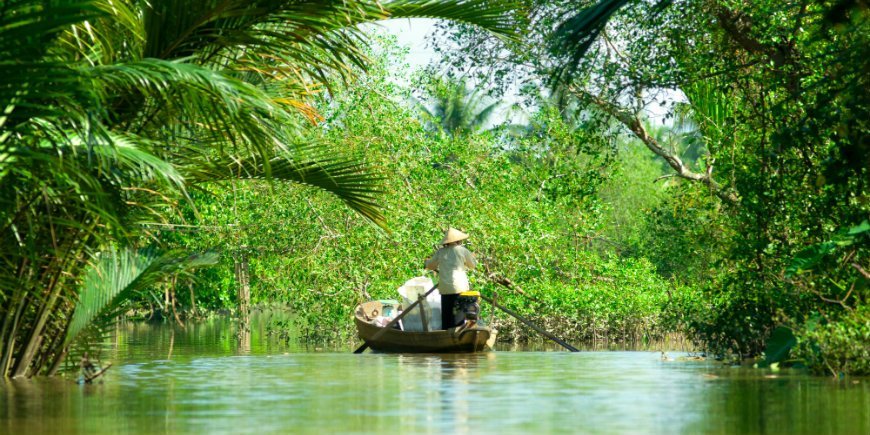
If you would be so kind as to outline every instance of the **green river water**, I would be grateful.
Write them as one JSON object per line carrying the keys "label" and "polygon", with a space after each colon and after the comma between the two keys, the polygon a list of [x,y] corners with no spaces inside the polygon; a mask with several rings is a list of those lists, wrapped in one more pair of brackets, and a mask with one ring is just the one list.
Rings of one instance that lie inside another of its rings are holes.
{"label": "green river water", "polygon": [[[870,434],[870,378],[836,380],[789,370],[778,371],[729,367],[713,362],[663,361],[659,351],[589,351],[571,354],[552,347],[531,351],[501,351],[469,355],[439,355],[351,354],[351,350],[295,346],[267,335],[261,321],[240,339],[233,322],[217,319],[183,328],[131,323],[119,327],[112,341],[106,343],[101,360],[114,363],[101,384],[77,385],[71,377],[0,382],[0,434],[227,433],[371,433],[375,434],[454,433],[508,434],[513,433],[827,433]],[[680,352],[668,352],[667,356],[678,359]]]}

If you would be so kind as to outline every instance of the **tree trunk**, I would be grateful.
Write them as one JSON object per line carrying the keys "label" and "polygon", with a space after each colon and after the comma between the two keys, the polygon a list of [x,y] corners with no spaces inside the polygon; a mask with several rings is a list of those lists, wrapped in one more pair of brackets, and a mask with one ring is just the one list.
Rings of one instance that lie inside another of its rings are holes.
{"label": "tree trunk", "polygon": [[195,295],[193,281],[189,279],[188,284],[190,296],[191,307],[191,311],[195,316],[196,314],[196,308]]}
{"label": "tree trunk", "polygon": [[[71,274],[74,270],[82,252],[89,243],[92,237],[81,238],[82,233],[86,233],[90,230],[77,230],[69,234],[62,247],[63,256],[50,262],[45,266],[46,272],[40,276],[36,283],[50,281],[46,290],[48,297],[39,310],[34,326],[27,335],[26,343],[13,367],[12,377],[18,377],[27,376],[29,367],[38,353],[49,317],[56,314],[55,305],[65,285],[64,279],[67,274]],[[63,331],[55,331],[56,334]]]}
{"label": "tree trunk", "polygon": [[239,287],[238,288],[238,299],[240,316],[244,318],[248,316],[249,312],[250,298],[249,267],[247,255],[243,254],[236,258],[235,267],[236,276]]}
{"label": "tree trunk", "polygon": [[176,291],[177,289],[177,274],[172,277],[171,284],[171,295],[172,309],[173,315],[175,319],[179,326],[183,329],[186,327],[179,317],[176,305],[177,295]]}
{"label": "tree trunk", "polygon": [[27,372],[30,365],[37,353],[43,338],[43,332],[46,324],[51,314],[53,313],[54,307],[63,286],[60,284],[62,265],[66,263],[64,260],[57,268],[52,278],[48,289],[49,295],[48,300],[43,304],[38,313],[36,322],[28,336],[27,343],[23,349],[18,360],[14,366],[12,377],[18,377],[27,376]]}
{"label": "tree trunk", "polygon": [[15,346],[19,323],[22,315],[28,304],[30,299],[29,294],[25,294],[21,300],[15,312],[14,318],[12,325],[4,351],[2,361],[0,361],[0,372],[5,379],[8,376],[12,361],[12,356],[15,350]]}

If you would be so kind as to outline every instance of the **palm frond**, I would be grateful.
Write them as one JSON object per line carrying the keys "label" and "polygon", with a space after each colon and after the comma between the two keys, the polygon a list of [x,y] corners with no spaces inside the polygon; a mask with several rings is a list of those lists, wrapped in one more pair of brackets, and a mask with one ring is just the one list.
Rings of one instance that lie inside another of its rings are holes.
{"label": "palm frond", "polygon": [[81,82],[81,74],[62,61],[53,59],[49,55],[53,42],[64,30],[77,23],[96,18],[102,14],[92,1],[59,1],[9,0],[3,3],[0,19],[0,126],[11,129],[30,118],[66,113],[77,114],[76,118],[81,119],[86,112],[83,108],[96,107],[93,99]]}
{"label": "palm frond", "polygon": [[723,135],[723,131],[730,121],[734,119],[734,105],[731,99],[724,93],[713,78],[695,82],[682,88],[688,99],[692,113],[692,117],[705,137],[712,141],[718,141]]}
{"label": "palm frond", "polygon": [[496,109],[502,105],[500,101],[491,102],[481,108],[487,98],[477,91],[469,89],[465,80],[452,80],[437,78],[432,81],[427,92],[430,102],[430,107],[426,107],[422,102],[418,101],[417,105],[425,121],[433,128],[440,129],[450,134],[461,132],[480,131]]}
{"label": "palm frond", "polygon": [[155,180],[171,185],[183,192],[185,180],[173,164],[149,152],[148,148],[154,148],[153,142],[132,134],[115,132],[107,132],[107,142],[91,148],[95,155],[98,155],[111,162],[113,168],[123,171],[125,181],[132,180],[143,183],[149,183]]}
{"label": "palm frond", "polygon": [[551,52],[558,57],[564,58],[564,62],[555,71],[551,77],[554,87],[570,83],[576,74],[580,62],[612,16],[621,8],[631,1],[629,0],[601,0],[595,4],[581,10],[577,14],[567,17],[556,29],[554,41],[551,46]]}
{"label": "palm frond", "polygon": [[91,0],[92,5],[100,11],[100,15],[92,19],[75,23],[64,30],[57,40],[57,53],[73,53],[85,63],[92,65],[100,65],[109,64],[122,60],[136,60],[144,42],[144,28],[136,2],[105,0]]}
{"label": "palm frond", "polygon": [[482,128],[486,123],[492,115],[495,110],[501,105],[501,102],[497,101],[490,104],[479,111],[474,117],[471,121],[471,126],[474,126],[474,128]]}
{"label": "palm frond", "polygon": [[78,23],[97,18],[103,14],[94,1],[82,0],[4,0],[0,17],[0,59],[4,60],[11,59],[24,62],[42,59],[51,47],[51,43],[61,32]]}
{"label": "palm frond", "polygon": [[154,250],[112,249],[97,254],[86,272],[79,291],[79,298],[65,337],[65,344],[71,343],[84,331],[89,328],[100,330],[110,325],[133,295],[148,289],[160,281],[168,278],[174,274],[185,272],[195,268],[216,264],[218,257],[216,253],[209,253],[194,255],[181,254],[176,252],[160,253]]}
{"label": "palm frond", "polygon": [[21,130],[24,123],[31,119],[40,118],[46,120],[64,117],[63,125],[68,128],[76,126],[81,128],[88,123],[89,112],[87,108],[99,107],[98,99],[84,83],[85,78],[80,71],[58,62],[19,62],[0,60],[0,122],[0,127],[10,130]]}
{"label": "palm frond", "polygon": [[521,2],[505,0],[496,1],[488,0],[449,0],[445,1],[423,0],[396,0],[385,4],[385,9],[389,10],[389,18],[409,18],[416,17],[435,18],[464,23],[474,25],[486,30],[499,38],[508,39],[515,39],[519,37],[518,30],[522,28],[525,18],[522,14],[523,7]]}
{"label": "palm frond", "polygon": [[374,174],[368,166],[359,161],[337,157],[319,152],[321,145],[313,144],[299,150],[295,153],[279,156],[268,162],[253,159],[227,158],[214,160],[206,164],[198,164],[189,168],[186,174],[191,183],[238,179],[266,179],[296,183],[321,189],[337,197],[353,210],[382,228],[386,228],[386,220],[377,201],[378,196],[383,193],[381,185],[383,177]]}
{"label": "palm frond", "polygon": [[[582,9],[576,14],[563,17],[563,21],[556,29],[550,44],[550,52],[561,62],[550,75],[549,80],[554,91],[558,92],[575,78],[581,61],[608,23],[619,10],[631,2],[631,0],[599,0],[594,4]],[[671,5],[674,0],[657,0],[652,10],[655,15]]]}
{"label": "palm frond", "polygon": [[198,141],[232,145],[237,148],[247,148],[268,160],[276,147],[298,136],[303,126],[300,118],[294,116],[295,110],[290,110],[277,99],[257,87],[226,74],[201,66],[183,62],[154,59],[147,59],[140,61],[93,68],[92,76],[108,95],[130,96],[128,100],[121,97],[119,103],[124,104],[126,117],[131,119],[132,129],[139,131],[176,126],[188,137],[196,137]]}
{"label": "palm frond", "polygon": [[386,3],[357,0],[209,0],[192,3],[184,0],[156,0],[148,3],[144,10],[145,19],[144,36],[146,41],[142,54],[144,58],[174,59],[191,57],[194,63],[203,64],[211,63],[231,68],[240,64],[273,65],[278,68],[291,64],[306,77],[329,88],[332,75],[344,78],[353,75],[352,66],[365,70],[368,60],[363,52],[369,40],[359,24],[395,18],[424,17],[459,21],[479,26],[502,38],[515,38],[520,7],[517,2],[505,0],[449,0],[445,1],[397,0]]}

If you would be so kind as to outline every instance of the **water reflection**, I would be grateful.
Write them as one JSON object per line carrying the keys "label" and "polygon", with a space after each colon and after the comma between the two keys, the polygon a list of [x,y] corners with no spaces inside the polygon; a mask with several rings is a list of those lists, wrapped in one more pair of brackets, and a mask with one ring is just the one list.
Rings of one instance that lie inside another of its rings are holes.
{"label": "water reflection", "polygon": [[495,359],[495,353],[479,354],[415,355],[398,355],[396,359],[398,366],[400,388],[397,401],[403,408],[415,410],[413,412],[402,412],[402,427],[413,428],[415,422],[422,416],[429,418],[437,417],[442,426],[439,430],[449,433],[467,433],[471,431],[470,421],[475,413],[482,411],[481,407],[474,403],[473,393],[475,388],[489,371],[487,361]]}
{"label": "water reflection", "polygon": [[251,318],[249,313],[245,312],[238,322],[239,324],[237,329],[238,343],[237,347],[240,353],[249,354],[251,351],[251,341],[252,337],[251,324]]}
{"label": "water reflection", "polygon": [[[287,344],[267,343],[261,324],[252,318],[249,339],[237,333],[238,324],[188,325],[184,330],[130,324],[121,329],[124,337],[113,342],[113,366],[103,384],[81,386],[63,378],[0,383],[0,433],[21,434],[62,433],[379,433],[704,433],[870,433],[870,381],[862,379],[838,382],[786,370],[779,372],[724,367],[712,362],[665,362],[657,352],[501,352],[467,355],[412,355],[329,353],[305,353]],[[248,351],[240,340],[249,340]]]}

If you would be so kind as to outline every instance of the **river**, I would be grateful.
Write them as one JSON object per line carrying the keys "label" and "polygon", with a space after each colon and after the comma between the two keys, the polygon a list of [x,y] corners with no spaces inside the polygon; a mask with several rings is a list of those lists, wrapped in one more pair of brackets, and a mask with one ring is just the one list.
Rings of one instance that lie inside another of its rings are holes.
{"label": "river", "polygon": [[809,376],[798,369],[777,371],[724,366],[713,361],[676,361],[684,353],[651,351],[589,351],[571,353],[548,347],[532,351],[501,351],[469,355],[439,355],[351,354],[351,350],[295,345],[268,335],[262,321],[240,340],[234,325],[221,318],[183,328],[133,323],[122,325],[105,345],[101,360],[114,363],[101,384],[79,385],[68,377],[0,382],[0,432],[9,434],[226,433],[363,433],[386,434],[423,433],[755,433],[811,434],[828,433],[870,434],[870,378],[838,380]]}

